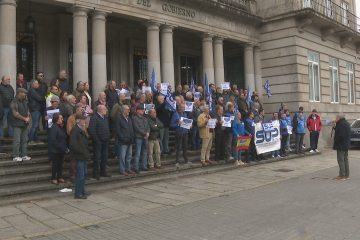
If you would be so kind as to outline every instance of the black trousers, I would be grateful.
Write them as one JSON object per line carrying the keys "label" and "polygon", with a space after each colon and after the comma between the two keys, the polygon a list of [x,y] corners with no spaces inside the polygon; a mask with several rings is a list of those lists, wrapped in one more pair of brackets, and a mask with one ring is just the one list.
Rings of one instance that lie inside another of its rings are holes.
{"label": "black trousers", "polygon": [[58,180],[62,178],[62,168],[64,156],[64,153],[53,153],[52,158],[52,180]]}
{"label": "black trousers", "polygon": [[188,134],[184,134],[184,135],[180,137],[176,136],[176,163],[179,163],[179,159],[181,150],[183,149],[183,156],[186,164],[188,161],[188,156],[187,152],[188,144]]}
{"label": "black trousers", "polygon": [[313,150],[317,149],[319,134],[319,132],[310,132],[310,144],[311,150]]}
{"label": "black trousers", "polygon": [[[47,121],[45,120],[46,112],[46,104],[45,101],[42,105],[41,112],[41,117],[40,115],[42,126],[43,126],[43,130],[47,129],[46,128],[46,123]],[[40,124],[40,121],[39,122]]]}
{"label": "black trousers", "polygon": [[256,151],[256,147],[253,138],[250,143],[249,149],[245,151],[246,157],[246,162],[249,162],[249,154],[251,151],[251,156],[253,161],[258,160],[258,156]]}
{"label": "black trousers", "polygon": [[280,153],[281,155],[286,153],[287,141],[289,135],[288,134],[284,134],[282,135],[281,144],[281,148]]}
{"label": "black trousers", "polygon": [[224,131],[221,134],[215,133],[215,160],[218,161],[225,158],[225,154],[226,140],[226,135]]}

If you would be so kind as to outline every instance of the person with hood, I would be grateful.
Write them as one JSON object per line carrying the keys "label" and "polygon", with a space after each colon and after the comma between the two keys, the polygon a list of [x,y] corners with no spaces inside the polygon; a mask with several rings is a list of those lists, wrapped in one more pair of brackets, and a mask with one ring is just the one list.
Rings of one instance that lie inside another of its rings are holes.
{"label": "person with hood", "polygon": [[310,133],[310,146],[311,148],[310,153],[319,152],[320,152],[317,148],[319,135],[322,127],[321,122],[320,116],[317,114],[317,110],[313,108],[312,113],[308,118],[307,121],[307,127]]}
{"label": "person with hood", "polygon": [[241,113],[239,112],[238,111],[235,115],[235,119],[236,120],[232,121],[233,137],[233,146],[232,146],[235,159],[234,165],[238,165],[237,166],[245,164],[241,161],[241,154],[242,150],[237,150],[237,142],[239,138],[240,137],[244,136],[244,134],[251,136],[251,134],[245,129],[245,125],[241,120]]}
{"label": "person with hood", "polygon": [[303,141],[305,133],[305,119],[302,112],[301,111],[293,123],[293,133],[294,133],[296,137],[295,144],[295,153],[298,154],[305,154],[302,150]]}
{"label": "person with hood", "polygon": [[335,131],[333,149],[337,151],[337,157],[339,168],[339,176],[333,179],[336,180],[349,180],[350,178],[349,173],[348,151],[350,148],[351,144],[350,139],[351,135],[351,131],[350,124],[346,121],[344,113],[338,113],[336,119],[336,125],[334,122],[333,127]]}

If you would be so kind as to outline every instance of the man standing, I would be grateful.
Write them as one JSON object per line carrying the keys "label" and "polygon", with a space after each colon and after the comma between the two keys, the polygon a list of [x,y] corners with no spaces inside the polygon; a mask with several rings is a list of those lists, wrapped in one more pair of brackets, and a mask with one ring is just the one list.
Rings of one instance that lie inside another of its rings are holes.
{"label": "man standing", "polygon": [[183,154],[185,162],[186,166],[187,165],[191,164],[188,159],[187,149],[188,133],[188,129],[184,128],[181,127],[182,122],[181,118],[188,118],[187,114],[185,112],[185,105],[181,102],[178,107],[178,111],[172,115],[170,126],[171,128],[175,129],[176,152],[176,162],[175,166],[176,168],[180,168],[179,159],[180,153],[183,148]]}
{"label": "man standing", "polygon": [[[70,136],[71,136],[71,131],[76,124],[76,116],[79,115],[83,115],[83,112],[81,104],[78,104],[73,107],[73,113],[68,119],[66,127],[66,131],[69,137]],[[69,173],[70,177],[70,181],[73,183],[75,183],[75,176],[76,170],[75,172],[76,163],[76,159],[70,157],[69,166],[70,164]],[[81,124],[82,128],[88,138],[89,135],[87,131],[86,125],[82,126]],[[70,139],[70,144],[71,142],[71,138]]]}
{"label": "man standing", "polygon": [[350,124],[346,121],[344,113],[339,113],[336,118],[336,125],[334,122],[333,127],[335,130],[333,149],[338,151],[337,152],[337,158],[340,171],[339,172],[339,176],[333,179],[336,180],[345,180],[350,179],[349,172],[348,151],[350,148],[350,143],[351,131]]}
{"label": "man standing", "polygon": [[242,118],[242,120],[246,119],[247,115],[248,115],[249,109],[247,102],[246,102],[244,93],[240,93],[240,98],[238,100],[238,109],[241,114]]}
{"label": "man standing", "polygon": [[[285,109],[287,110],[284,110],[285,115],[286,113],[286,117],[287,125],[288,129],[292,129],[292,118],[291,118],[289,109]],[[288,151],[291,152],[292,152],[292,150],[290,146],[290,144],[292,132],[288,134],[288,137],[286,145]]]}
{"label": "man standing", "polygon": [[47,108],[51,106],[52,104],[51,105],[51,100],[53,96],[58,96],[59,88],[56,86],[52,86],[50,92],[50,94],[46,96],[46,106]]}
{"label": "man standing", "polygon": [[[116,118],[122,113],[122,107],[125,103],[125,99],[126,100],[125,94],[122,93],[118,95],[118,97],[119,101],[114,105],[111,114],[112,126],[109,126],[113,129],[115,129]],[[114,149],[115,157],[119,159],[119,148],[118,141],[118,137],[116,134],[114,144]]]}
{"label": "man standing", "polygon": [[20,88],[24,88],[24,89],[28,90],[28,87],[25,80],[24,81],[24,77],[22,73],[18,73],[16,77],[16,89]]}
{"label": "man standing", "polygon": [[145,94],[141,93],[139,95],[139,99],[137,103],[135,104],[134,109],[134,115],[138,114],[137,113],[137,109],[139,105],[142,105],[144,108],[145,100],[146,102]]}
{"label": "man standing", "polygon": [[[281,124],[281,120],[280,122],[278,118],[278,116],[279,112],[274,112],[273,114],[273,118],[269,120],[272,121],[270,122],[279,121],[279,124],[280,129],[281,131]],[[271,152],[272,158],[282,158],[279,153],[279,150],[276,150]],[[281,132],[280,130],[280,132],[279,134],[281,135]]]}
{"label": "man standing", "polygon": [[246,155],[246,163],[248,163],[250,162],[249,157],[249,152],[251,151],[252,162],[253,161],[258,161],[260,160],[257,154],[255,144],[255,128],[254,113],[250,111],[249,116],[245,121],[245,130],[251,134],[252,138],[250,144],[250,149],[249,149],[245,151]]}
{"label": "man standing", "polygon": [[286,149],[287,139],[289,135],[288,133],[288,129],[286,117],[286,115],[283,111],[280,116],[281,116],[280,120],[281,124],[280,126],[281,136],[281,148],[280,153],[282,157],[289,156],[286,153]]}
{"label": "man standing", "polygon": [[298,154],[304,154],[304,152],[302,150],[303,140],[305,133],[305,119],[302,112],[301,114],[301,111],[293,123],[293,133],[294,133],[296,138],[295,145],[295,153]]}
{"label": "man standing", "polygon": [[108,108],[108,105],[106,101],[106,96],[105,92],[100,92],[99,95],[99,97],[97,101],[95,101],[94,106],[94,112],[96,112],[96,110],[97,106],[102,105]]}
{"label": "man standing", "polygon": [[225,156],[226,138],[226,134],[225,130],[226,128],[222,126],[223,122],[224,122],[222,118],[223,117],[223,113],[224,111],[222,106],[216,104],[215,111],[212,117],[213,118],[217,119],[217,121],[215,129],[215,160],[219,163],[220,160],[225,160]]}
{"label": "man standing", "polygon": [[255,123],[260,123],[258,122],[263,123],[265,122],[265,111],[264,109],[260,109],[259,111],[259,115],[257,115],[254,119]]}
{"label": "man standing", "polygon": [[39,87],[39,84],[37,80],[31,80],[30,85],[31,85],[27,96],[28,96],[28,105],[30,110],[30,114],[32,119],[32,125],[30,130],[29,139],[29,145],[44,144],[44,142],[39,141],[38,136],[38,129],[41,113],[43,106],[44,101],[45,103],[45,98],[44,98],[36,91]]}
{"label": "man standing", "polygon": [[189,90],[186,94],[185,102],[186,101],[193,102],[194,98],[193,100],[193,95]]}
{"label": "man standing", "polygon": [[320,152],[317,148],[318,141],[319,135],[320,132],[322,127],[321,125],[321,121],[320,117],[317,113],[317,110],[313,108],[312,113],[308,118],[307,121],[307,127],[310,133],[310,146],[311,148],[310,153],[316,152]]}
{"label": "man standing", "polygon": [[[106,173],[106,168],[108,157],[108,153],[110,136],[109,125],[108,121],[105,116],[107,111],[108,111],[106,107],[102,105],[99,105],[96,110],[98,111],[94,114],[90,120],[88,131],[93,141],[94,160],[93,165],[93,178],[99,181],[100,177],[110,177],[112,176]],[[100,168],[100,176],[99,173],[99,163],[101,159]]]}
{"label": "man standing", "polygon": [[184,92],[182,92],[182,87],[180,84],[176,86],[176,90],[173,94],[174,99],[176,96],[183,96],[185,99],[186,96]]}
{"label": "man standing", "polygon": [[122,110],[122,114],[119,115],[116,120],[116,133],[119,139],[118,143],[120,150],[119,166],[120,174],[126,176],[129,174],[135,174],[135,172],[131,171],[132,146],[135,138],[134,133],[133,123],[131,118],[129,117],[130,109],[128,105],[123,105]]}
{"label": "man standing", "polygon": [[2,80],[0,84],[0,93],[1,95],[4,112],[4,116],[0,122],[0,139],[4,141],[4,125],[6,120],[7,120],[8,128],[8,134],[10,138],[13,138],[13,130],[10,124],[10,119],[9,115],[10,109],[9,110],[10,103],[14,97],[14,90],[12,86],[10,84],[10,77],[6,75],[2,77]]}
{"label": "man standing", "polygon": [[73,113],[73,109],[76,103],[76,100],[75,96],[70,94],[70,95],[67,96],[67,100],[64,106],[66,110],[68,116],[71,116]]}
{"label": "man standing", "polygon": [[116,89],[115,91],[116,86],[116,82],[112,80],[110,80],[109,83],[109,88],[105,89],[106,99],[106,101],[109,107],[110,115],[112,110],[112,109],[114,105],[118,100],[118,95]]}
{"label": "man standing", "polygon": [[92,194],[85,191],[85,183],[87,172],[87,163],[90,159],[90,155],[88,143],[88,137],[85,131],[84,131],[86,126],[85,121],[86,117],[81,114],[77,114],[75,118],[76,124],[72,129],[70,133],[70,142],[69,146],[70,152],[70,158],[76,160],[76,175],[75,192],[74,199],[87,199],[87,196]]}
{"label": "man standing", "polygon": [[80,95],[84,95],[84,83],[81,81],[80,80],[77,84],[77,88],[72,92],[72,96],[73,94],[75,97],[76,98]]}
{"label": "man standing", "polygon": [[[44,80],[44,75],[42,72],[38,72],[37,75],[37,79],[39,84],[39,88],[35,89],[44,100],[47,93],[48,86],[47,84]],[[46,102],[44,101],[43,100],[41,112],[41,116],[42,122],[43,130],[46,129],[46,123],[45,119],[46,113],[45,115],[46,107]]]}
{"label": "man standing", "polygon": [[[14,130],[13,151],[13,161],[24,161],[31,160],[31,158],[27,156],[27,141],[28,143],[27,127],[29,123],[30,117],[29,119],[30,114],[27,103],[26,96],[28,92],[27,90],[22,88],[18,88],[16,92],[15,98],[11,101],[10,106],[10,114],[9,121]],[[19,148],[22,151],[19,154]]]}
{"label": "man standing", "polygon": [[[165,168],[161,166],[160,155],[161,154],[160,149],[159,140],[158,140],[161,129],[163,129],[164,125],[162,123],[156,116],[156,110],[154,109],[150,109],[149,112],[149,116],[148,121],[150,129],[150,133],[148,143],[148,147],[149,151],[148,154],[148,158],[149,166],[150,170],[163,169]],[[155,153],[156,167],[156,168],[154,166],[153,153]]]}
{"label": "man standing", "polygon": [[196,149],[200,150],[201,148],[201,139],[199,133],[199,129],[197,124],[199,115],[201,114],[200,103],[200,101],[199,100],[195,100],[194,102],[193,111],[188,115],[190,115],[189,118],[193,120],[193,126],[191,130],[191,150],[196,150]]}
{"label": "man standing", "polygon": [[157,113],[158,118],[162,123],[164,126],[164,128],[160,130],[160,149],[162,154],[170,154],[169,149],[169,130],[170,122],[169,115],[169,111],[166,107],[166,103],[164,97],[164,96],[159,95],[155,104],[155,108]]}
{"label": "man standing", "polygon": [[147,91],[145,93],[145,104],[152,104],[152,96],[151,92]]}
{"label": "man standing", "polygon": [[66,78],[66,72],[65,70],[61,70],[60,72],[59,70],[59,78],[58,76],[59,83],[59,88],[62,90],[60,91],[65,91],[69,93],[70,89],[69,83],[67,79]]}
{"label": "man standing", "polygon": [[211,118],[208,105],[205,105],[201,107],[200,108],[203,113],[200,114],[198,118],[197,125],[199,129],[199,134],[202,140],[201,155],[201,164],[203,165],[207,165],[207,163],[213,164],[213,163],[210,159],[210,151],[211,149],[214,136],[214,129],[210,128],[206,128],[208,123]]}
{"label": "man standing", "polygon": [[137,106],[137,111],[136,115],[133,116],[133,120],[135,136],[135,148],[134,165],[135,173],[139,174],[139,161],[140,155],[142,155],[141,162],[141,171],[150,171],[147,167],[147,154],[148,150],[147,148],[148,144],[148,140],[150,133],[150,129],[149,124],[147,120],[144,116],[144,106],[141,104]]}

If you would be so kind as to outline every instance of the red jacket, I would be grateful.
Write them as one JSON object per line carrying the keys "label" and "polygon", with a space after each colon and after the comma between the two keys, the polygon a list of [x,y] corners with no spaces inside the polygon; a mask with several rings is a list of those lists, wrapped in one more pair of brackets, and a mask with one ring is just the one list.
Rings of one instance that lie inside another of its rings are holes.
{"label": "red jacket", "polygon": [[316,128],[318,132],[320,132],[322,127],[321,125],[321,121],[320,116],[316,114],[316,118],[315,122],[311,114],[310,116],[309,116],[307,120],[307,127],[310,132],[315,131],[315,125],[316,123]]}

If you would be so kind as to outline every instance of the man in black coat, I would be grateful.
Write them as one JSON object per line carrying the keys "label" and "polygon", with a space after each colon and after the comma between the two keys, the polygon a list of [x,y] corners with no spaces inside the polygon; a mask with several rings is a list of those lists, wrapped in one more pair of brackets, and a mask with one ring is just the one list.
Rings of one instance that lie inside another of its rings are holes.
{"label": "man in black coat", "polygon": [[169,147],[169,130],[170,122],[169,111],[166,107],[166,102],[164,96],[160,95],[159,95],[156,102],[155,103],[155,111],[156,109],[158,119],[161,121],[164,126],[165,127],[160,130],[160,150],[162,154],[170,154]]}
{"label": "man in black coat", "polygon": [[131,170],[132,147],[132,143],[134,142],[135,138],[134,130],[133,126],[133,122],[130,116],[130,109],[128,105],[123,105],[122,109],[122,113],[116,119],[116,124],[115,122],[116,129],[116,133],[118,136],[118,141],[120,152],[119,167],[120,165],[120,174],[126,176],[129,174],[135,174],[135,172]]}
{"label": "man in black coat", "polygon": [[216,105],[215,108],[215,112],[213,112],[212,117],[212,118],[217,119],[217,121],[215,129],[215,159],[218,163],[221,160],[225,160],[225,152],[226,140],[226,136],[225,127],[222,126],[223,122],[224,122],[222,118],[223,116],[224,110],[222,106],[220,105]]}
{"label": "man in black coat", "polygon": [[339,176],[333,179],[336,180],[345,180],[350,179],[349,174],[348,149],[349,151],[350,147],[350,143],[351,131],[350,125],[345,119],[345,114],[343,113],[339,113],[336,118],[336,125],[334,122],[333,127],[335,130],[333,149],[338,151],[337,152],[337,158],[340,171],[339,172]]}
{"label": "man in black coat", "polygon": [[27,96],[28,100],[28,104],[32,120],[32,124],[29,135],[29,141],[28,145],[44,144],[44,142],[39,141],[38,136],[38,127],[42,109],[45,102],[45,98],[40,95],[37,91],[38,87],[39,89],[39,84],[37,80],[31,80],[30,85],[29,91]]}
{"label": "man in black coat", "polygon": [[[108,110],[105,106],[99,105],[96,110],[97,110],[90,120],[88,131],[93,141],[94,160],[93,163],[93,178],[99,180],[101,175],[103,177],[110,177],[112,176],[106,173],[106,168],[108,156],[109,145],[110,137],[111,137],[110,133],[108,120],[106,118],[106,114]],[[100,176],[99,174],[99,163],[101,159],[100,170]]]}
{"label": "man in black coat", "polygon": [[81,114],[77,114],[75,118],[76,124],[72,129],[70,133],[70,142],[69,146],[70,154],[70,158],[75,159],[76,161],[76,175],[75,194],[74,198],[79,199],[86,199],[90,193],[85,191],[85,183],[87,172],[87,163],[90,159],[90,155],[87,135],[84,130],[85,128],[85,121],[86,117]]}
{"label": "man in black coat", "polygon": [[[44,76],[43,72],[38,72],[37,75],[37,80],[39,84],[39,88],[36,89],[40,96],[45,99],[45,97],[47,94],[48,85],[47,84],[44,80]],[[44,101],[42,105],[41,113],[41,117],[42,121],[43,130],[46,129],[46,123],[45,119],[46,113],[45,115],[46,109],[46,102]]]}
{"label": "man in black coat", "polygon": [[6,75],[2,77],[0,85],[0,92],[2,100],[2,104],[4,112],[4,116],[0,122],[0,139],[4,141],[4,125],[6,120],[7,120],[8,126],[8,134],[10,138],[13,138],[13,130],[9,122],[10,103],[14,97],[14,90],[12,86],[10,84],[10,77]]}
{"label": "man in black coat", "polygon": [[[109,83],[109,88],[105,89],[106,98],[106,102],[108,105],[108,109],[110,117],[111,115],[112,109],[116,102],[117,104],[118,100],[118,95],[116,89],[116,82],[112,80],[110,80]],[[111,117],[108,118],[109,124],[109,126],[111,126],[113,125]],[[113,136],[115,134],[113,131],[113,129],[110,129],[110,130]]]}

